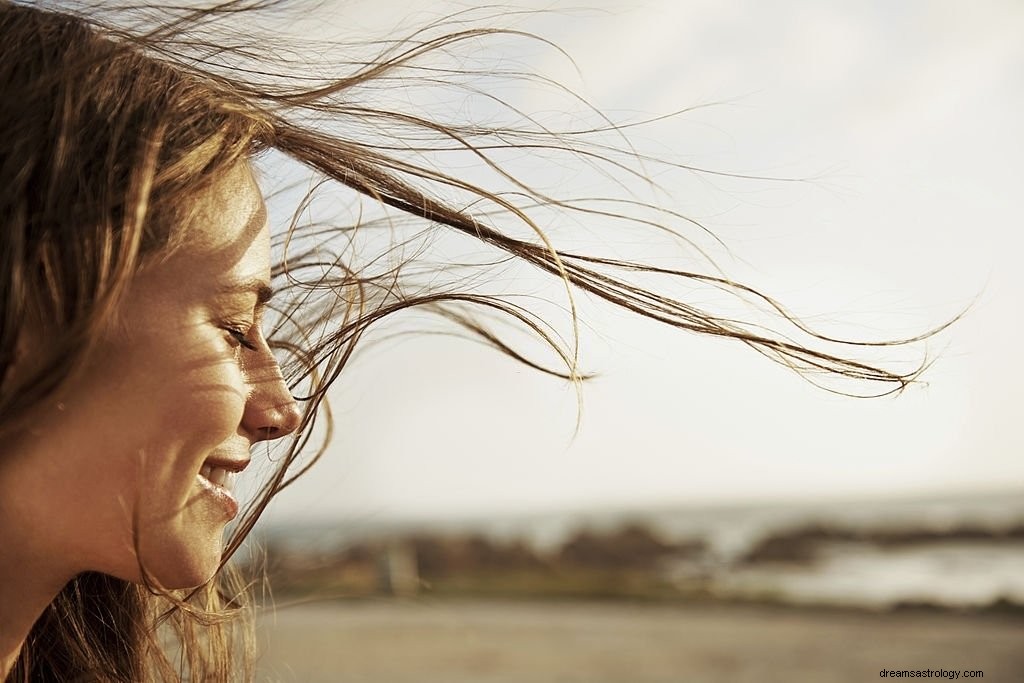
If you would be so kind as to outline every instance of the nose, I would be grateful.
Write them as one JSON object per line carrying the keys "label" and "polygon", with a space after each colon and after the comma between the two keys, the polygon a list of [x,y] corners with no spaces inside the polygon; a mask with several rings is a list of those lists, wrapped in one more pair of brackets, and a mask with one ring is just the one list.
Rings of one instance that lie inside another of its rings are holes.
{"label": "nose", "polygon": [[242,417],[242,426],[253,442],[276,439],[292,433],[299,427],[302,417],[301,413],[283,378],[279,365],[270,350],[264,344],[261,353],[246,364],[246,373],[248,377],[250,390]]}

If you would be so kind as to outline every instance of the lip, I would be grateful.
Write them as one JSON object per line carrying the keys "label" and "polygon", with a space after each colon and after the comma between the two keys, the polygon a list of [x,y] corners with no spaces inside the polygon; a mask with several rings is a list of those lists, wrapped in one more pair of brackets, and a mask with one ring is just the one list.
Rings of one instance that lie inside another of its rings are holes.
{"label": "lip", "polygon": [[250,464],[250,458],[247,456],[235,458],[219,456],[212,456],[203,461],[203,466],[211,466],[225,469],[231,472],[237,473],[242,471]]}
{"label": "lip", "polygon": [[[200,473],[196,473],[196,478],[204,496],[208,498],[223,509],[229,521],[237,516],[239,509],[239,503],[230,490],[211,481]],[[204,461],[202,467],[221,468],[234,474],[242,471],[250,464],[250,457],[246,454],[236,457],[217,455],[211,456]]]}
{"label": "lip", "polygon": [[239,504],[232,494],[226,489],[213,483],[201,475],[197,473],[196,479],[204,497],[207,497],[224,509],[229,521],[233,519],[237,516],[239,509]]}

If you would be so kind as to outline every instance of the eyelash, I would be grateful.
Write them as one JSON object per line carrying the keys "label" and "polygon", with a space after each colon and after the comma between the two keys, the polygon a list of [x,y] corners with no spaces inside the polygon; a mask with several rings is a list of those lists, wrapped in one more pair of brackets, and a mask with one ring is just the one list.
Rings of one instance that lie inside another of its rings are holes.
{"label": "eyelash", "polygon": [[249,340],[245,331],[231,327],[225,327],[224,329],[237,344],[249,350],[253,351],[257,350],[257,346],[253,342]]}

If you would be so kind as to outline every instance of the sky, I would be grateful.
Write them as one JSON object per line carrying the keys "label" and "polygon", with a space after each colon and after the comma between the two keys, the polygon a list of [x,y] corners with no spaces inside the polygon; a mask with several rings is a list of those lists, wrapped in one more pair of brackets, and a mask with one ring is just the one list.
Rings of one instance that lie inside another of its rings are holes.
{"label": "sky", "polygon": [[[585,305],[583,367],[601,375],[584,386],[581,428],[575,436],[576,394],[565,382],[538,374],[480,345],[431,335],[375,348],[347,369],[332,393],[337,437],[325,459],[272,505],[273,519],[425,519],[522,514],[539,511],[739,502],[759,502],[1024,489],[1020,353],[1024,272],[1020,265],[1024,142],[1019,123],[1024,106],[1024,5],[1012,0],[971,3],[941,0],[843,2],[652,0],[545,6],[550,12],[514,21],[549,38],[572,55],[580,74],[559,53],[505,43],[507,64],[520,62],[567,83],[618,120],[708,105],[634,133],[642,148],[703,167],[754,175],[813,178],[811,182],[736,181],[712,176],[679,180],[673,201],[730,245],[718,262],[728,274],[778,297],[810,322],[855,335],[881,337],[920,332],[971,306],[965,318],[927,346],[935,361],[924,380],[896,398],[852,399],[827,393],[738,344],[695,337],[606,308]],[[384,2],[325,3],[315,21],[323,26],[372,32],[464,5]],[[552,106],[537,93],[536,108]]]}

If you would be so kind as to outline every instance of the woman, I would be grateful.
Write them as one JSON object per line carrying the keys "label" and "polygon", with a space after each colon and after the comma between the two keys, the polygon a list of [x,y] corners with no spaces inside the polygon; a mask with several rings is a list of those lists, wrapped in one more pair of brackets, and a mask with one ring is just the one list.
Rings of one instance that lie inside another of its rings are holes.
{"label": "woman", "polygon": [[[414,306],[427,307],[533,367],[579,382],[575,352],[557,342],[536,317],[499,297],[440,289],[403,293],[395,271],[368,275],[322,248],[323,233],[304,235],[294,224],[273,250],[265,206],[250,163],[264,150],[277,150],[331,180],[437,230],[453,229],[563,280],[568,292],[584,290],[630,310],[691,331],[732,338],[798,370],[843,375],[899,391],[917,374],[890,371],[707,312],[634,284],[625,276],[639,269],[711,286],[760,302],[813,341],[837,342],[807,330],[770,299],[728,279],[558,251],[531,218],[540,208],[644,224],[646,214],[612,212],[545,196],[506,174],[518,195],[499,194],[344,132],[345,122],[382,121],[414,140],[425,135],[485,158],[495,139],[506,148],[556,146],[580,159],[619,164],[572,136],[558,137],[539,127],[514,130],[453,125],[358,104],[358,88],[401,74],[422,57],[492,32],[463,29],[435,36],[419,32],[343,78],[302,86],[245,71],[246,44],[231,49],[201,39],[204,22],[247,8],[239,1],[180,14],[162,25],[131,31],[108,27],[93,19],[0,1],[0,185],[2,326],[0,340],[0,670],[7,681],[245,680],[252,677],[246,592],[224,566],[269,500],[307,467],[288,469],[313,436],[324,395],[367,327],[391,313]],[[224,528],[240,511],[231,482],[249,464],[251,447],[283,438],[287,451],[225,545]],[[470,312],[508,314],[550,344],[566,369],[549,370],[520,355]],[[479,202],[442,202],[438,188],[456,191]],[[510,220],[534,234],[532,239],[511,235]],[[277,312],[270,331],[263,314]]]}

